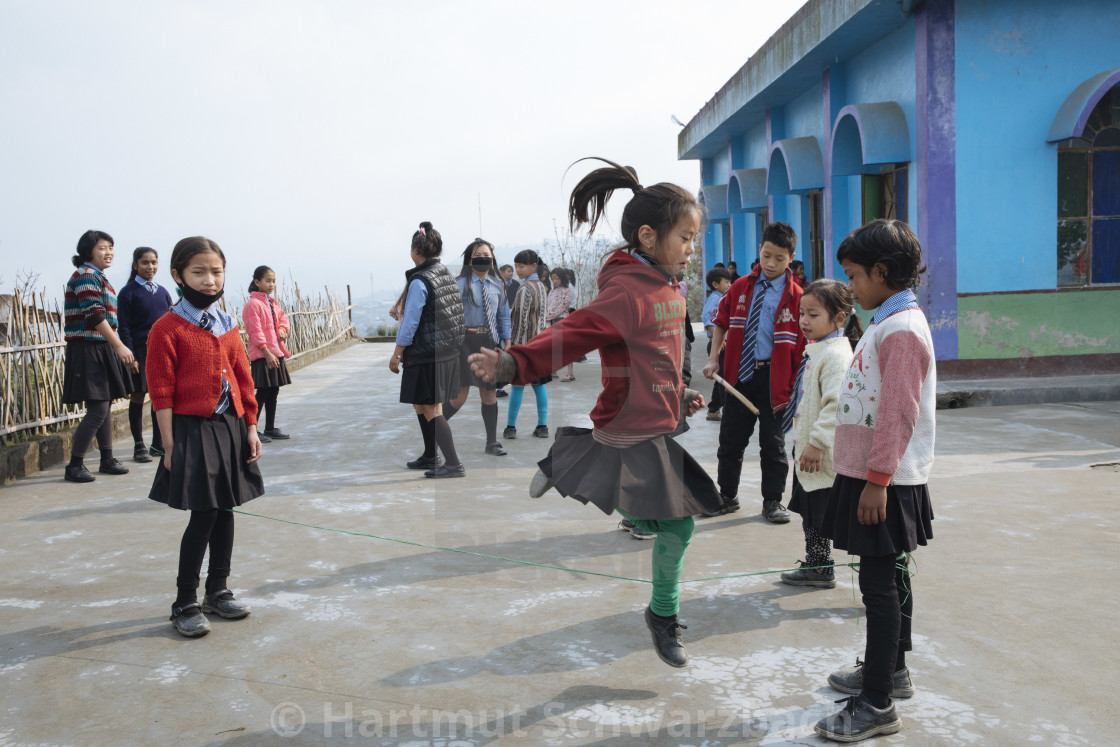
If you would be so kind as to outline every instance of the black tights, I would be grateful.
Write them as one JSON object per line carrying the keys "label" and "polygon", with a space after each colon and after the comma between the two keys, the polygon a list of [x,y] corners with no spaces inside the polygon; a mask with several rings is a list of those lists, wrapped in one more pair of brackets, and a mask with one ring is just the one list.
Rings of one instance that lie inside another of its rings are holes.
{"label": "black tights", "polygon": [[905,652],[912,649],[911,632],[913,609],[913,577],[899,566],[905,567],[906,560],[897,560],[895,556],[871,557],[860,556],[859,584],[867,614],[867,639],[863,666],[864,694],[876,707],[884,707],[889,702],[893,673],[905,666]]}
{"label": "black tights", "polygon": [[207,595],[225,589],[230,571],[232,550],[234,538],[234,514],[221,508],[202,511],[191,511],[191,517],[181,541],[180,556],[177,584],[178,595],[174,606],[182,607],[196,602],[202,563],[208,547],[210,552],[207,578],[205,587]]}
{"label": "black tights", "polygon": [[272,430],[275,426],[276,405],[278,395],[279,387],[269,387],[256,389],[256,397],[258,404],[264,409],[265,415],[265,431]]}
{"label": "black tights", "polygon": [[[130,402],[128,411],[129,417],[130,430],[135,444],[139,445],[144,443],[143,434],[143,416],[144,402]],[[151,444],[153,448],[162,450],[162,442],[154,407],[151,408],[152,436]]]}
{"label": "black tights", "polygon": [[110,415],[110,401],[106,400],[86,401],[87,412],[79,425],[75,430],[72,442],[71,457],[70,464],[76,466],[82,464],[84,456],[96,435],[102,460],[112,459],[112,442],[113,430],[112,419]]}

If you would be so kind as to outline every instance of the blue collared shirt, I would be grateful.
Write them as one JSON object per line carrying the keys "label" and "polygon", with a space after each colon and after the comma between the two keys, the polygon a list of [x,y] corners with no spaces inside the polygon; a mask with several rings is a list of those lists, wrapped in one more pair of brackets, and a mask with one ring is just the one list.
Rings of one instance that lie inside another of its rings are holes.
{"label": "blue collared shirt", "polygon": [[398,346],[406,347],[412,344],[417,330],[428,295],[427,287],[422,280],[417,278],[410,281],[406,295],[396,342]]}
{"label": "blue collared shirt", "polygon": [[159,285],[153,281],[147,281],[138,275],[134,278],[134,282],[139,285],[145,289],[145,291],[151,292],[148,284],[151,283],[154,288],[158,291]]}
{"label": "blue collared shirt", "polygon": [[[231,316],[211,305],[205,310],[211,321],[211,332],[218,338],[238,327],[236,323]],[[179,302],[171,307],[170,311],[191,323],[201,328],[201,316],[204,310],[196,307],[184,298],[181,298]],[[222,374],[222,388],[221,395],[212,415],[218,415],[226,411],[231,403],[231,387],[226,377]]]}
{"label": "blue collared shirt", "polygon": [[708,338],[712,338],[712,332],[707,328],[714,325],[714,317],[718,310],[719,304],[724,295],[718,291],[712,291],[706,300],[703,307],[701,320]]}
{"label": "blue collared shirt", "polygon": [[86,261],[88,262],[84,262],[84,266],[88,268],[93,271],[96,275],[100,276],[104,276],[103,271],[91,262]]}
{"label": "blue collared shirt", "polygon": [[457,282],[463,297],[464,323],[466,327],[488,327],[482,293],[488,294],[495,310],[497,330],[500,338],[496,343],[509,339],[511,334],[510,311],[505,289],[501,282],[489,275],[481,278],[472,272],[466,277],[458,277]]}
{"label": "blue collared shirt", "polygon": [[[786,272],[777,279],[770,281],[772,283],[763,296],[760,320],[756,338],[755,357],[756,361],[770,360],[772,356],[774,343],[775,319],[786,284]],[[756,282],[755,288],[766,275],[760,273],[759,278]],[[752,305],[754,300],[752,296]]]}
{"label": "blue collared shirt", "polygon": [[877,324],[893,314],[905,309],[912,308],[919,308],[916,296],[911,289],[906,289],[891,296],[881,304],[872,319],[872,324]]}

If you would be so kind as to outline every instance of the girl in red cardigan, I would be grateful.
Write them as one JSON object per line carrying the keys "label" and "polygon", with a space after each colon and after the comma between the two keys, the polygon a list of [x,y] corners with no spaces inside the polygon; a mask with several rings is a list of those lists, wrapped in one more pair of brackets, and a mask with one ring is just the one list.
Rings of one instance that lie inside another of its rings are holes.
{"label": "girl in red cardigan", "polygon": [[[170,619],[179,633],[187,637],[203,636],[211,630],[204,611],[230,619],[242,619],[250,613],[249,606],[237,600],[227,587],[234,535],[232,509],[264,493],[263,481],[257,465],[262,450],[255,426],[257,409],[250,370],[236,321],[215,305],[224,290],[226,260],[219,246],[208,238],[192,237],[176,243],[170,261],[172,277],[182,292],[182,299],[153,325],[148,339],[147,373],[149,390],[165,449],[149,498],[191,513],[181,544],[176,598]],[[201,564],[209,548],[208,576],[201,606],[197,598]]]}
{"label": "girl in red cardigan", "polygon": [[505,353],[485,349],[469,359],[477,374],[489,380],[525,385],[597,348],[602,360],[604,388],[590,416],[595,428],[561,428],[530,487],[530,495],[537,498],[550,488],[585,503],[593,503],[608,515],[615,510],[643,530],[657,534],[652,553],[653,591],[645,616],[657,654],[667,664],[681,668],[688,662],[678,619],[680,578],[684,553],[692,538],[693,515],[717,509],[721,504],[714,483],[701,466],[668,435],[677,427],[682,406],[691,415],[705,406],[702,396],[682,385],[683,327],[687,311],[675,277],[684,270],[700,228],[702,209],[688,190],[666,182],[643,188],[633,170],[605,160],[609,167],[593,170],[576,187],[570,199],[569,216],[573,229],[587,222],[593,231],[615,189],[630,189],[634,194],[622,213],[621,233],[627,243],[607,259],[599,275],[599,293],[596,299],[522,345],[511,346]]}
{"label": "girl in red cardigan", "polygon": [[276,276],[272,269],[266,266],[259,266],[254,272],[252,281],[249,286],[250,297],[243,309],[242,316],[248,339],[248,355],[258,406],[265,410],[265,429],[260,441],[267,443],[274,439],[287,439],[291,436],[275,426],[276,405],[279,388],[292,383],[285,362],[291,355],[285,344],[290,328],[286,314],[272,296],[276,286]]}

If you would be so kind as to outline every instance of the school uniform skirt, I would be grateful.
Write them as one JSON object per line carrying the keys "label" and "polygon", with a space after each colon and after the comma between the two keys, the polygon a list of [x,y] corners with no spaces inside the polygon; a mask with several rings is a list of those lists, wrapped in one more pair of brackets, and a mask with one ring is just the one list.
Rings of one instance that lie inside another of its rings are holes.
{"label": "school uniform skirt", "polygon": [[148,393],[148,388],[146,374],[146,366],[147,346],[146,342],[135,344],[132,349],[135,359],[139,366],[139,371],[134,373],[125,368],[126,374],[132,387],[132,393]]}
{"label": "school uniform skirt", "polygon": [[687,517],[718,510],[722,504],[719,492],[711,478],[686,450],[668,436],[659,436],[628,448],[618,448],[599,443],[588,428],[562,427],[556,430],[555,441],[549,453],[538,465],[551,480],[556,490],[585,504],[592,503],[609,516],[617,508],[644,519],[656,520]]}
{"label": "school uniform skirt", "polygon": [[256,463],[246,464],[250,454],[247,426],[243,417],[238,418],[232,404],[223,414],[208,417],[174,414],[172,421],[173,443],[170,472],[165,468],[163,458],[159,459],[156,474],[148,498],[176,509],[198,511],[216,509],[232,509],[264,494],[263,479]]}
{"label": "school uniform skirt", "polygon": [[795,470],[793,481],[793,489],[788,506],[789,510],[798,514],[811,526],[820,531],[824,525],[824,518],[831,490],[830,488],[823,488],[813,491],[805,491],[798,479]]}
{"label": "school uniform skirt", "polygon": [[886,520],[876,525],[863,525],[858,522],[857,513],[860,496],[867,481],[838,474],[830,492],[821,530],[823,535],[832,539],[835,547],[846,551],[852,555],[872,557],[892,556],[911,551],[920,545],[924,547],[933,536],[932,530],[933,510],[927,485],[892,485],[887,488]]}
{"label": "school uniform skirt", "polygon": [[286,364],[286,357],[279,357],[279,366],[275,368],[268,368],[266,359],[262,358],[251,361],[251,372],[254,388],[259,389],[277,388],[290,384],[291,380]]}
{"label": "school uniform skirt", "polygon": [[491,349],[497,349],[496,345],[488,332],[476,332],[466,331],[463,342],[460,346],[459,359],[459,387],[477,387],[481,389],[496,390],[496,384],[492,382],[487,382],[475,375],[470,366],[468,360],[469,356],[478,352],[484,347]]}
{"label": "school uniform skirt", "polygon": [[460,388],[460,361],[458,356],[453,350],[451,355],[438,360],[431,356],[410,357],[402,361],[401,378],[400,403],[431,405],[445,403],[457,396]]}
{"label": "school uniform skirt", "polygon": [[69,404],[91,401],[104,401],[122,398],[135,391],[132,380],[117,354],[106,341],[70,340],[66,347],[62,401]]}

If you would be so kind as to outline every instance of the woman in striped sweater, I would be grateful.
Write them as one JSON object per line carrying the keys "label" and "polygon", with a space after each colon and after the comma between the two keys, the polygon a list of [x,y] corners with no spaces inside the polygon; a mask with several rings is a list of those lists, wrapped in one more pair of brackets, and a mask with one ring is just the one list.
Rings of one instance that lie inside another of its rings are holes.
{"label": "woman in striped sweater", "polygon": [[65,470],[65,479],[74,482],[91,482],[96,478],[84,467],[84,457],[96,433],[100,453],[100,473],[116,475],[129,472],[112,454],[113,431],[110,407],[112,400],[128,396],[134,390],[127,371],[138,372],[138,366],[131,351],[118,335],[117,294],[103,272],[111,266],[114,255],[113,238],[104,232],[89,229],[79,240],[72,262],[76,269],[67,283],[64,298],[64,336],[67,345],[64,374],[63,402],[69,404],[86,403],[86,413],[74,433],[70,461]]}

